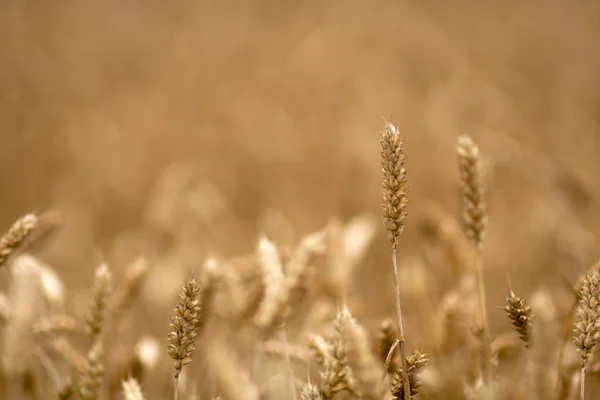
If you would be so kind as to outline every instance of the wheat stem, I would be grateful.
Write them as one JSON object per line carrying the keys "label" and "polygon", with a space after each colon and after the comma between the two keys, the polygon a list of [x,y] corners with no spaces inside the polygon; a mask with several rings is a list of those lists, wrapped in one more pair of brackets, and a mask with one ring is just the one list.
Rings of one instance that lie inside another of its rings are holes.
{"label": "wheat stem", "polygon": [[580,400],[584,400],[585,398],[585,384],[587,368],[587,364],[582,363],[581,368],[580,388]]}
{"label": "wheat stem", "polygon": [[395,242],[392,251],[392,258],[394,274],[394,278],[396,291],[396,303],[397,321],[399,337],[399,350],[401,358],[403,379],[405,384],[404,399],[406,400],[410,400],[410,383],[408,373],[408,368],[406,358],[405,341],[402,318],[401,296],[400,295],[399,277],[397,261],[397,247]]}
{"label": "wheat stem", "polygon": [[556,392],[559,392],[562,382],[564,357],[567,344],[568,343],[573,325],[578,304],[578,300],[576,300],[571,307],[568,314],[563,327],[563,335],[559,349],[557,363],[556,387],[555,388]]}
{"label": "wheat stem", "polygon": [[296,400],[296,392],[294,388],[293,378],[293,374],[288,347],[287,337],[285,332],[282,328],[279,332],[280,337],[284,350],[284,357],[286,370],[285,375],[288,383],[286,396],[290,399],[290,390],[291,392],[291,396],[292,400]]}
{"label": "wheat stem", "polygon": [[174,400],[179,400],[179,392],[178,387],[179,379],[179,375],[174,378]]}
{"label": "wheat stem", "polygon": [[482,371],[485,382],[491,382],[491,357],[490,340],[489,327],[486,306],[485,287],[484,283],[482,261],[481,252],[477,250],[476,257],[476,270],[478,291],[480,315],[480,319],[482,340],[482,351],[483,355],[482,366]]}

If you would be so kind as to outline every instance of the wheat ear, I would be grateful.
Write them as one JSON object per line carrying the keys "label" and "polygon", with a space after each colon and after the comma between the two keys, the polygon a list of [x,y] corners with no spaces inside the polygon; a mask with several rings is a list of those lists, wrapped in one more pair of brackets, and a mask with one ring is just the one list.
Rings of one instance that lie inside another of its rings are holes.
{"label": "wheat ear", "polygon": [[587,368],[587,363],[591,353],[600,338],[600,272],[593,270],[586,275],[582,280],[579,289],[579,294],[580,300],[577,310],[577,314],[580,320],[574,325],[573,332],[573,340],[579,351],[581,358],[581,382],[580,399],[584,400],[585,396],[585,383]]}
{"label": "wheat ear", "polygon": [[195,340],[197,333],[198,318],[200,310],[200,290],[198,285],[194,279],[190,279],[183,287],[179,295],[179,300],[175,308],[175,315],[171,320],[171,326],[173,330],[168,337],[169,346],[168,353],[174,361],[174,396],[175,400],[179,399],[178,383],[182,367],[192,361],[191,355],[195,347]]}
{"label": "wheat ear", "polygon": [[[392,392],[394,399],[401,400],[406,397],[406,392],[410,389],[410,396],[416,395],[420,386],[420,383],[418,379],[418,374],[422,369],[426,367],[429,361],[426,354],[422,353],[420,349],[415,349],[412,354],[408,356],[405,363],[407,367],[406,373],[399,370],[396,375],[393,385]],[[408,381],[404,378],[408,374]],[[408,386],[405,382],[409,382]]]}
{"label": "wheat ear", "polygon": [[81,389],[85,399],[88,400],[94,400],[98,398],[98,392],[103,380],[105,370],[101,359],[103,350],[101,341],[96,341],[88,353],[86,368],[81,378]]}
{"label": "wheat ear", "polygon": [[144,400],[144,396],[141,389],[140,384],[134,378],[130,378],[122,382],[122,386],[123,394],[125,400]]}
{"label": "wheat ear", "polygon": [[95,343],[103,330],[105,324],[107,304],[108,298],[111,290],[112,276],[107,265],[103,263],[97,268],[92,289],[92,294],[93,302],[86,319],[85,324],[85,329],[92,343]]}
{"label": "wheat ear", "polygon": [[[404,379],[408,387],[410,386],[407,369],[404,331],[403,327],[400,289],[398,275],[397,256],[396,252],[398,239],[403,230],[407,214],[406,210],[407,202],[406,194],[408,189],[405,164],[404,142],[397,128],[387,121],[385,128],[381,131],[380,144],[383,190],[382,212],[384,225],[387,230],[392,247],[392,258],[396,295],[396,303],[399,349],[403,367]],[[406,390],[404,400],[410,400],[410,390]]]}
{"label": "wheat ear", "polygon": [[123,284],[115,294],[114,298],[110,305],[113,324],[119,321],[125,311],[131,307],[134,301],[138,298],[144,282],[150,271],[148,260],[143,257],[138,257],[129,264],[126,270]]}
{"label": "wheat ear", "polygon": [[459,137],[457,145],[457,152],[459,164],[459,172],[463,189],[463,221],[465,233],[476,249],[476,270],[479,298],[480,324],[482,339],[483,371],[484,381],[488,383],[491,379],[491,361],[490,338],[485,296],[485,290],[482,263],[483,244],[487,219],[487,214],[481,175],[481,162],[479,149],[469,136],[464,135]]}
{"label": "wheat ear", "polygon": [[3,332],[2,359],[1,357],[4,398],[23,398],[27,396],[25,390],[25,382],[32,367],[35,354],[35,348],[36,342],[31,328],[41,311],[41,301],[39,281],[36,268],[27,257],[21,256],[15,258],[11,265],[12,283],[9,293],[9,297],[12,310],[11,317]]}
{"label": "wheat ear", "polygon": [[303,400],[322,400],[321,394],[316,386],[309,382],[305,384],[304,384],[301,390],[300,395],[300,399]]}
{"label": "wheat ear", "polygon": [[525,344],[526,348],[530,348],[532,343],[532,322],[534,315],[531,309],[527,304],[525,300],[516,296],[512,290],[510,290],[506,300],[507,304],[504,309],[509,319],[519,334],[520,338]]}
{"label": "wheat ear", "polygon": [[0,267],[4,265],[11,256],[20,248],[21,248],[37,226],[38,224],[38,217],[34,214],[27,214],[16,221],[7,232],[0,240]]}
{"label": "wheat ear", "polygon": [[[570,308],[563,324],[562,338],[560,343],[557,362],[556,385],[556,391],[561,390],[561,386],[563,382],[563,363],[567,344],[571,335],[574,324],[578,306],[580,301],[580,297],[579,294],[583,278],[582,276],[573,287],[573,294],[574,300]],[[586,273],[585,275],[595,270],[600,271],[600,263],[596,262]]]}
{"label": "wheat ear", "polygon": [[356,397],[360,397],[355,390],[355,382],[353,372],[349,364],[348,357],[347,328],[344,320],[346,317],[342,312],[338,312],[334,321],[333,332],[327,343],[327,351],[323,361],[324,370],[321,374],[324,384],[322,391],[322,395],[324,399],[329,400],[333,399],[336,394],[342,391],[347,391]]}

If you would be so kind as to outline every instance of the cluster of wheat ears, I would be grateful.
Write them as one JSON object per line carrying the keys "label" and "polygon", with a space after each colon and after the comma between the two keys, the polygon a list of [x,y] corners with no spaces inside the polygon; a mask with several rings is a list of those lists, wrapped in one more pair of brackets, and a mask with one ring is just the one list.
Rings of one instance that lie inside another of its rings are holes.
{"label": "cluster of wheat ears", "polygon": [[[482,259],[487,218],[480,153],[472,138],[462,135],[457,142],[458,170],[463,192],[462,229],[451,216],[433,216],[427,227],[440,239],[446,258],[457,270],[456,285],[447,291],[433,316],[423,314],[434,337],[427,355],[422,348],[408,349],[403,322],[402,294],[419,284],[403,276],[398,266],[397,248],[407,215],[407,178],[403,138],[396,127],[387,121],[380,136],[383,191],[382,216],[390,241],[391,270],[396,296],[396,321],[384,319],[375,338],[350,313],[349,279],[374,232],[359,218],[346,225],[333,221],[324,229],[305,237],[295,248],[278,248],[272,240],[261,236],[254,255],[229,262],[209,259],[184,283],[178,295],[166,344],[153,337],[142,337],[128,353],[121,344],[122,327],[150,271],[149,262],[141,257],[127,267],[124,279],[115,287],[109,266],[103,263],[96,270],[87,314],[80,318],[66,313],[64,287],[54,270],[31,254],[57,226],[54,216],[29,214],[17,220],[0,241],[0,266],[11,271],[10,289],[0,297],[0,322],[3,328],[2,373],[3,399],[41,398],[89,400],[119,395],[128,400],[144,399],[159,358],[169,356],[172,362],[170,385],[175,399],[221,398],[227,400],[282,398],[309,400],[350,399],[410,399],[416,396],[432,399],[547,399],[594,398],[586,390],[586,375],[599,370],[592,353],[600,335],[600,268],[594,265],[573,289],[573,305],[566,321],[558,323],[565,328],[563,337],[550,335],[555,322],[548,296],[539,293],[531,303],[538,316],[534,319],[532,308],[509,288],[504,309],[516,332],[513,336],[491,337],[488,321]],[[576,361],[566,360],[570,337],[580,355]],[[519,357],[507,368],[502,368],[502,361],[511,351]],[[131,354],[117,366],[114,353]]]}

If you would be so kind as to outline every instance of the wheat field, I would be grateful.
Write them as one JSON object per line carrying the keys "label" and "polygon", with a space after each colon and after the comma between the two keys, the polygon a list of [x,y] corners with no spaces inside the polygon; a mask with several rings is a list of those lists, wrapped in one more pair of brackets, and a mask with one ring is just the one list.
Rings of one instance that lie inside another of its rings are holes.
{"label": "wheat field", "polygon": [[591,0],[505,1],[360,1],[184,0],[170,3],[153,0],[58,0],[54,2],[5,0],[0,3],[0,236],[0,399],[128,399],[315,400],[594,399],[600,397],[600,360],[595,345],[600,337],[600,158],[600,46],[600,3]]}

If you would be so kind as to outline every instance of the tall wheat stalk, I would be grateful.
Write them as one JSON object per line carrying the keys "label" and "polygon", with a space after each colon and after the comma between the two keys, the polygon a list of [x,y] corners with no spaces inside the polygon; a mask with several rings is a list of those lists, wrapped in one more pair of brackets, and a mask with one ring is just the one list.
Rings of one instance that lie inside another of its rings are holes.
{"label": "tall wheat stalk", "polygon": [[469,136],[464,135],[459,137],[457,145],[457,152],[459,164],[459,172],[463,190],[463,221],[465,233],[475,248],[476,275],[479,299],[480,327],[482,338],[482,370],[484,382],[491,382],[491,359],[490,336],[486,306],[485,289],[482,262],[483,245],[487,220],[487,214],[481,175],[481,162],[479,149]]}
{"label": "tall wheat stalk", "polygon": [[401,357],[403,380],[405,385],[404,400],[410,400],[410,384],[406,356],[404,332],[402,318],[401,296],[398,276],[397,253],[398,238],[403,230],[407,214],[406,210],[407,202],[406,194],[408,189],[405,164],[404,142],[397,128],[387,121],[385,128],[381,131],[380,140],[380,145],[383,189],[382,213],[384,226],[388,231],[388,235],[391,242],[391,248],[396,296],[397,323],[399,336],[397,340]]}

